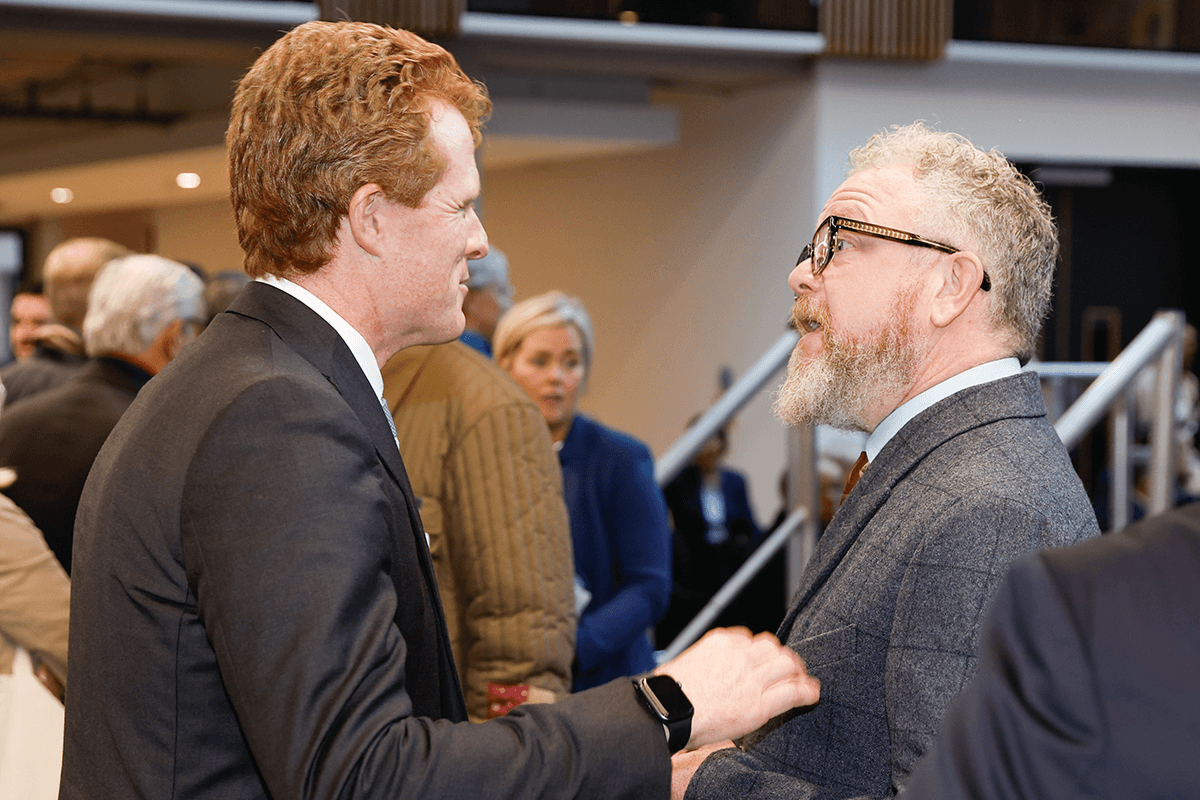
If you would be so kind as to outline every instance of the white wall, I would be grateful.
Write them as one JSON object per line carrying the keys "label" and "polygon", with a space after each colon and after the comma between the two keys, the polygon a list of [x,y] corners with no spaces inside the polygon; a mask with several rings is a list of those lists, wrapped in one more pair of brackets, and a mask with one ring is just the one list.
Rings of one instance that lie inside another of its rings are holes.
{"label": "white wall", "polygon": [[820,60],[817,69],[817,105],[820,110],[817,151],[822,154],[818,194],[824,199],[843,179],[847,153],[874,133],[893,125],[922,119],[942,129],[961,133],[983,149],[996,147],[1012,160],[1074,164],[1178,167],[1200,167],[1200,56],[1192,55],[958,42],[950,44],[946,60],[930,63],[887,63],[837,59]]}
{"label": "white wall", "polygon": [[157,253],[167,258],[199,264],[209,275],[224,270],[241,270],[243,265],[243,253],[237,241],[232,212],[228,198],[195,204],[167,206],[155,210],[155,220],[157,228]]}

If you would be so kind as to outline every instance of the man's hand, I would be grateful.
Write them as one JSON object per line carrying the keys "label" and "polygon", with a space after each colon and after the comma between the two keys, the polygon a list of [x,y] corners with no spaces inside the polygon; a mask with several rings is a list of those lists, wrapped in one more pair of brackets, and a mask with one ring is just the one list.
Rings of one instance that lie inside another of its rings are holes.
{"label": "man's hand", "polygon": [[744,628],[712,630],[675,659],[658,667],[655,673],[668,675],[678,681],[694,708],[690,739],[686,749],[696,749],[715,742],[736,738],[757,729],[773,717],[797,706],[815,704],[819,698],[820,690],[819,680],[807,674],[803,660],[793,651],[781,645],[773,635],[764,633],[753,636]]}
{"label": "man's hand", "polygon": [[701,748],[696,750],[682,751],[672,757],[672,769],[671,800],[683,800],[688,786],[694,774],[701,764],[709,755],[717,750],[736,746],[732,741],[725,740]]}

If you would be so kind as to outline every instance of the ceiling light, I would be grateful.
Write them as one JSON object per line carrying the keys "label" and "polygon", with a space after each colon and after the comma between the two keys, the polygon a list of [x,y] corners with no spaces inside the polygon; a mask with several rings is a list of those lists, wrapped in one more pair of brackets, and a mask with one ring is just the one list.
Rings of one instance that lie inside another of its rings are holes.
{"label": "ceiling light", "polygon": [[201,182],[201,178],[197,173],[189,172],[184,172],[177,175],[175,181],[178,186],[185,189],[193,189],[199,187]]}
{"label": "ceiling light", "polygon": [[59,204],[63,204],[70,203],[74,198],[74,192],[68,188],[59,187],[51,190],[50,195],[53,202]]}

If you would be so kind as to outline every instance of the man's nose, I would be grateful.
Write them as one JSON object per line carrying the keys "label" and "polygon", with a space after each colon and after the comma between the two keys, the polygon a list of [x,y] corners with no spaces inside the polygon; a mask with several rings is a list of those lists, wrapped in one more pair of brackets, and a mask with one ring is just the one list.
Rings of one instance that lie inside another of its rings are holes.
{"label": "man's nose", "polygon": [[788,283],[794,294],[800,294],[805,291],[813,291],[822,277],[813,273],[811,256],[800,261],[789,274]]}
{"label": "man's nose", "polygon": [[472,260],[484,257],[489,251],[489,241],[485,230],[473,207],[470,212],[473,220],[475,229],[472,233],[467,253],[467,257]]}

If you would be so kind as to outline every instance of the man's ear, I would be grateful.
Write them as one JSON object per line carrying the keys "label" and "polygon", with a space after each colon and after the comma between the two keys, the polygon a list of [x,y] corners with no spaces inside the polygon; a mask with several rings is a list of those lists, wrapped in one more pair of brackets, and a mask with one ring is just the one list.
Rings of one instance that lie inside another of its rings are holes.
{"label": "man's ear", "polygon": [[164,358],[168,362],[177,357],[187,342],[183,338],[184,320],[176,318],[162,330],[157,338]]}
{"label": "man's ear", "polygon": [[379,215],[386,198],[379,184],[369,183],[358,188],[350,199],[347,216],[351,233],[357,245],[372,256],[380,256],[383,251],[384,227]]}
{"label": "man's ear", "polygon": [[978,256],[970,251],[959,251],[940,259],[935,271],[941,282],[931,307],[931,320],[936,327],[944,327],[950,324],[962,314],[976,297],[984,293],[981,287],[984,277],[984,269]]}

